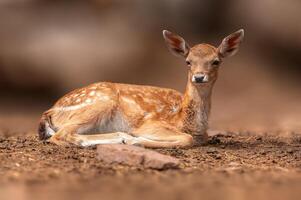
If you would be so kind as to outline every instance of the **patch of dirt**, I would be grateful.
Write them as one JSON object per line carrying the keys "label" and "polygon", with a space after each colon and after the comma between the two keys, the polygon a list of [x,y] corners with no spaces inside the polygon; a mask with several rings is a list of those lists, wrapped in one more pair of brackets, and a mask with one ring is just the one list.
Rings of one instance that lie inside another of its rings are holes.
{"label": "patch of dirt", "polygon": [[181,162],[180,169],[161,171],[118,165],[106,165],[97,159],[96,148],[60,147],[39,141],[35,133],[19,134],[3,132],[0,135],[0,191],[1,199],[82,199],[109,199],[113,198],[126,199],[154,199],[158,198],[169,199],[266,199],[299,199],[301,184],[301,135],[292,133],[285,136],[272,134],[217,132],[209,138],[208,144],[185,149],[156,149],[158,152],[178,158]]}

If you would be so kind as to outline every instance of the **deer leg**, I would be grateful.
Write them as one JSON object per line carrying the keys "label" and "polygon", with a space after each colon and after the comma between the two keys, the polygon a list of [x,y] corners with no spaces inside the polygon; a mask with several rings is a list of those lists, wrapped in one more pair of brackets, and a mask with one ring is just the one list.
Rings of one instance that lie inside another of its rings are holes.
{"label": "deer leg", "polygon": [[[162,134],[157,134],[153,133],[151,136],[148,134],[142,134],[136,138],[132,144],[151,148],[166,148],[183,147],[187,147],[192,146],[193,140],[192,136],[184,133],[178,133],[175,135],[171,135],[171,134],[175,134],[172,132],[160,132],[162,133],[166,136],[162,136]],[[164,134],[170,134],[168,137]]]}
{"label": "deer leg", "polygon": [[152,123],[147,123],[143,125],[139,128],[133,131],[132,135],[136,137],[138,137],[133,142],[133,144],[141,145],[146,147],[155,148],[164,148],[181,147],[192,146],[193,142],[193,139],[191,135],[181,132],[170,126],[166,124],[155,122],[150,122]]}
{"label": "deer leg", "polygon": [[58,145],[66,146],[71,144],[79,146],[90,146],[100,144],[115,144],[130,143],[134,143],[135,138],[127,133],[121,132],[107,133],[99,134],[83,135],[79,134],[80,128],[82,128],[81,126],[77,125],[69,125],[62,128],[49,139],[49,141]]}
{"label": "deer leg", "polygon": [[101,144],[135,144],[136,138],[126,133],[122,132],[115,132],[113,133],[94,134],[92,135],[79,135],[77,136],[80,140],[79,146],[91,146]]}

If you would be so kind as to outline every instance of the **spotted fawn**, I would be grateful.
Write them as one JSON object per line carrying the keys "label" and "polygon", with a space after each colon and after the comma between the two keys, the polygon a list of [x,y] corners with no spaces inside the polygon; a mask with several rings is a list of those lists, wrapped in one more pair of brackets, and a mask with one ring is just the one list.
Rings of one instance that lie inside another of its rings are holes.
{"label": "spotted fawn", "polygon": [[194,142],[194,138],[200,137],[205,139],[207,135],[208,123],[211,104],[211,95],[213,86],[217,79],[220,66],[224,58],[234,55],[238,50],[244,36],[244,32],[242,29],[224,38],[218,48],[208,44],[200,44],[190,47],[184,39],[178,35],[165,30],[163,32],[164,39],[169,49],[172,53],[185,59],[188,73],[188,79],[184,95],[172,89],[149,86],[124,84],[107,82],[101,82],[92,84],[83,88],[77,89],[67,94],[57,101],[53,107],[43,113],[39,126],[39,136],[41,140],[48,140],[53,143],[60,145],[71,145],[88,146],[100,144],[109,144],[118,143],[139,145],[152,148],[177,147],[182,147],[191,146]]}

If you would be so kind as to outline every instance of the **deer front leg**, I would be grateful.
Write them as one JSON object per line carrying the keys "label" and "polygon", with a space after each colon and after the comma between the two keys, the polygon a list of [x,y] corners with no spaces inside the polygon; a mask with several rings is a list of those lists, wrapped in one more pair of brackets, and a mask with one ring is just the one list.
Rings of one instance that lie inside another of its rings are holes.
{"label": "deer front leg", "polygon": [[91,146],[101,144],[136,144],[136,138],[126,133],[122,132],[115,132],[113,133],[94,134],[90,135],[80,135],[76,136],[80,139],[81,142],[78,144],[81,146]]}
{"label": "deer front leg", "polygon": [[179,131],[173,127],[163,123],[159,122],[147,122],[137,129],[133,131],[132,135],[138,138],[133,141],[135,143],[133,144],[141,145],[146,147],[155,148],[164,148],[183,147],[187,147],[192,146],[193,142],[193,139],[191,135],[184,133]]}
{"label": "deer front leg", "polygon": [[58,145],[63,146],[71,145],[71,144],[84,147],[87,146],[91,146],[99,144],[111,144],[134,143],[135,138],[132,136],[128,134],[123,132],[107,133],[99,134],[83,135],[79,134],[79,131],[82,126],[76,125],[68,125],[62,128],[49,139],[49,141]]}

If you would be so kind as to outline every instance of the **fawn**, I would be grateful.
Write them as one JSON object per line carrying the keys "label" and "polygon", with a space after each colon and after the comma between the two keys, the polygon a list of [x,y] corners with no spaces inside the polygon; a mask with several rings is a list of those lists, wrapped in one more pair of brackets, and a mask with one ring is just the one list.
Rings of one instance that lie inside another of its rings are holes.
{"label": "fawn", "polygon": [[185,92],[183,95],[175,90],[157,87],[103,82],[95,83],[83,88],[74,90],[57,101],[55,105],[50,109],[43,113],[39,127],[39,139],[44,140],[50,139],[49,141],[59,145],[64,145],[73,144],[81,146],[88,146],[100,144],[108,144],[119,143],[140,145],[153,148],[166,147],[180,147],[191,146],[194,141],[193,136],[201,136],[205,139],[207,135],[208,121],[211,104],[211,95],[213,86],[217,79],[219,66],[224,58],[234,55],[238,50],[239,46],[243,39],[244,35],[244,31],[242,29],[224,38],[219,47],[216,48],[208,44],[199,44],[190,48],[186,41],[178,35],[165,30],[163,32],[163,36],[170,51],[176,55],[183,57],[186,61],[188,72],[188,79]]}

